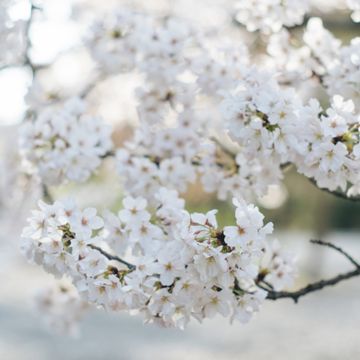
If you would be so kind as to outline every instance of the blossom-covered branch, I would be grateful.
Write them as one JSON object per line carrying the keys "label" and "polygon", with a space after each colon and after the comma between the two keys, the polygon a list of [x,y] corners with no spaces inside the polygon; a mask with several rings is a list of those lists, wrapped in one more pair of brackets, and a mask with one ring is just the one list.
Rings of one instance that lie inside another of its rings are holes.
{"label": "blossom-covered branch", "polygon": [[271,300],[275,300],[287,298],[292,299],[296,303],[298,302],[299,298],[308,294],[314,292],[321,290],[326,287],[333,286],[345,280],[350,279],[354,277],[360,276],[360,270],[358,267],[357,269],[341,274],[329,279],[325,280],[321,280],[317,282],[312,283],[299,290],[291,292],[287,291],[275,291],[262,286],[263,289],[267,291],[267,299]]}
{"label": "blossom-covered branch", "polygon": [[[244,41],[227,41],[221,34],[172,16],[160,16],[121,9],[100,17],[91,25],[82,45],[94,63],[94,77],[76,96],[65,95],[66,91],[45,89],[38,66],[32,63],[29,50],[33,46],[30,32],[37,7],[31,1],[28,21],[11,21],[11,0],[3,0],[0,6],[0,40],[13,50],[0,53],[0,70],[15,64],[31,67],[33,79],[27,98],[28,111],[18,136],[23,170],[42,187],[44,198],[49,204],[40,201],[23,233],[23,252],[27,257],[58,277],[66,277],[73,285],[48,290],[40,297],[44,302],[56,295],[75,312],[82,309],[85,302],[108,309],[142,312],[146,321],[166,326],[185,327],[191,319],[203,320],[219,313],[233,320],[248,321],[266,299],[292,298],[296,301],[304,295],[358,275],[359,269],[356,261],[337,246],[326,244],[347,257],[357,269],[311,285],[294,292],[285,291],[292,283],[296,274],[294,256],[283,250],[278,242],[269,239],[272,229],[253,202],[267,194],[270,186],[281,183],[286,169],[292,166],[318,187],[334,195],[357,201],[360,194],[360,95],[358,83],[360,76],[360,38],[344,45],[324,27],[321,19],[309,17],[310,1],[240,1],[235,5],[236,19],[251,33],[261,34],[266,41],[266,48],[253,52]],[[135,90],[137,124],[130,138],[119,148],[114,147],[112,127],[101,117],[89,94],[105,79],[113,80],[123,73],[138,77],[138,86]],[[108,211],[99,217],[95,208],[80,210],[73,200],[53,201],[49,188],[71,182],[82,183],[88,182],[107,160],[123,185],[123,207],[117,215]],[[232,199],[235,209],[235,224],[218,228],[215,209],[205,213],[189,213],[182,197],[193,183],[222,200]],[[358,0],[346,0],[354,20],[359,12]],[[321,104],[313,92],[313,88],[321,88],[327,98]],[[302,26],[297,36],[287,30],[295,26]],[[53,314],[52,308],[43,306],[45,314]],[[69,327],[66,316],[62,328]]]}
{"label": "blossom-covered branch", "polygon": [[89,244],[89,247],[100,252],[103,255],[109,260],[113,260],[125,265],[126,266],[131,270],[135,270],[136,268],[136,266],[126,261],[115,255],[110,254],[104,250],[97,246],[92,244]]}
{"label": "blossom-covered branch", "polygon": [[[263,216],[255,206],[234,200],[236,225],[218,229],[215,209],[205,214],[195,213],[191,214],[184,210],[184,202],[176,192],[162,188],[155,196],[156,200],[155,213],[150,214],[147,201],[142,198],[126,197],[123,202],[124,208],[116,215],[108,212],[104,219],[96,215],[96,210],[91,208],[80,211],[73,201],[57,202],[51,205],[40,203],[39,210],[34,211],[23,234],[24,242],[23,251],[29,259],[41,263],[46,270],[58,276],[65,274],[70,278],[80,294],[81,299],[112,310],[137,310],[145,316],[146,320],[166,326],[184,327],[191,319],[200,320],[213,317],[217,313],[246,323],[259,308],[266,296],[266,292],[258,288],[255,283],[259,271],[267,270],[266,280],[276,288],[281,289],[292,282],[293,258],[279,250],[279,244],[268,242],[267,237],[272,231],[272,224],[263,224]],[[125,255],[134,257],[132,263],[123,260]],[[104,251],[104,247],[110,248],[112,252]]]}
{"label": "blossom-covered branch", "polygon": [[331,243],[318,240],[311,240],[312,243],[332,248],[348,259],[353,266],[355,266],[354,270],[346,272],[325,280],[321,280],[310,284],[296,291],[276,291],[263,280],[261,276],[257,279],[257,285],[263,289],[267,291],[267,299],[271,300],[275,300],[287,298],[292,299],[296,304],[300,298],[310,293],[315,292],[321,290],[326,287],[333,286],[341,282],[355,277],[360,276],[360,263],[357,261],[349,254],[339,247]]}

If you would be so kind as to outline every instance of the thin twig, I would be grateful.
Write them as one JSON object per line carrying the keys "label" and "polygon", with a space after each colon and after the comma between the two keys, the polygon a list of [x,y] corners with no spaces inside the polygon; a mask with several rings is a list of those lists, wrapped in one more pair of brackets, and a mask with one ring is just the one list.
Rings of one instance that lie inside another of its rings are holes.
{"label": "thin twig", "polygon": [[262,280],[262,283],[266,285],[270,290],[273,290],[274,289],[273,285],[268,282],[264,280]]}
{"label": "thin twig", "polygon": [[98,251],[103,255],[110,260],[117,261],[123,264],[129,268],[131,270],[135,270],[136,268],[136,266],[126,261],[115,255],[110,254],[108,253],[104,250],[99,247],[98,247],[94,245],[90,244],[88,246],[93,249]]}
{"label": "thin twig", "polygon": [[116,154],[117,153],[113,150],[111,150],[107,152],[103,155],[99,157],[102,159],[108,158],[110,157],[114,157]]}
{"label": "thin twig", "polygon": [[6,70],[14,66],[11,64],[5,64],[0,66],[0,71]]}
{"label": "thin twig", "polygon": [[100,83],[106,80],[106,76],[104,74],[100,73],[81,91],[79,95],[81,97],[79,98],[85,99],[96,87]]}
{"label": "thin twig", "polygon": [[42,184],[42,191],[44,200],[50,203],[53,203],[54,201],[54,199],[49,190],[47,186],[48,185]]}
{"label": "thin twig", "polygon": [[356,268],[360,268],[360,263],[355,260],[352,256],[339,247],[329,242],[327,242],[320,240],[310,240],[311,243],[323,246],[326,246],[333,249],[337,251],[349,260]]}
{"label": "thin twig", "polygon": [[287,162],[285,163],[284,163],[280,165],[280,169],[284,172],[286,172],[291,169],[293,164],[291,162]]}
{"label": "thin twig", "polygon": [[34,78],[35,74],[38,69],[36,65],[34,65],[31,59],[30,55],[30,51],[32,47],[32,43],[30,35],[30,31],[33,23],[35,11],[40,10],[42,9],[35,5],[34,4],[32,0],[29,1],[30,9],[30,14],[25,27],[25,35],[26,40],[24,58],[24,65],[29,67],[30,68],[32,73],[32,77]]}

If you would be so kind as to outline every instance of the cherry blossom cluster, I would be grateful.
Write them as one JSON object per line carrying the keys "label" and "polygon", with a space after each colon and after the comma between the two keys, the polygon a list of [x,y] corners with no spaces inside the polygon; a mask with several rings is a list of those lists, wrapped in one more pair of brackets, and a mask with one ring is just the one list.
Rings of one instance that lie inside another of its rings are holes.
{"label": "cherry blossom cluster", "polygon": [[[235,3],[236,16],[236,20],[245,26],[248,31],[252,32],[258,30],[266,34],[275,33],[286,27],[289,28],[303,24],[305,14],[309,12],[313,3],[308,0],[297,1],[297,0],[242,0]],[[360,0],[346,0],[346,5],[352,12],[351,17],[354,22],[359,22],[360,18]]]}
{"label": "cherry blossom cluster", "polygon": [[341,47],[338,55],[328,67],[326,76],[324,78],[324,82],[328,92],[331,95],[341,94],[344,98],[350,99],[355,103],[358,109],[360,108],[360,91],[359,87],[360,77],[360,37],[352,39],[349,45]]}
{"label": "cherry blossom cluster", "polygon": [[100,63],[107,72],[111,73],[131,70],[134,66],[135,58],[138,50],[137,46],[136,35],[134,36],[134,29],[143,25],[143,16],[137,15],[125,11],[109,15],[104,19],[100,20],[93,24],[90,35],[85,40],[91,51],[91,55]]}
{"label": "cherry blossom cluster", "polygon": [[[126,11],[120,11],[108,16],[94,24],[88,37],[86,43],[90,50],[91,54],[96,61],[101,64],[104,70],[111,73],[128,71],[136,65],[145,70],[148,76],[153,72],[152,82],[156,82],[157,75],[162,74],[162,78],[158,79],[158,83],[163,88],[165,84],[159,82],[168,76],[173,78],[175,74],[179,74],[184,68],[183,56],[181,56],[182,50],[184,46],[189,40],[191,33],[189,26],[173,18],[166,20],[161,24],[156,18],[137,13]],[[161,96],[161,87],[158,94],[153,93],[155,97]],[[151,93],[151,88],[143,90]]]}
{"label": "cherry blossom cluster", "polygon": [[293,281],[296,276],[296,259],[293,253],[287,251],[282,248],[278,240],[271,241],[273,242],[268,242],[264,257],[261,264],[262,271],[261,275],[264,279],[267,284],[271,284],[271,286],[275,291],[279,291],[292,285]]}
{"label": "cherry blossom cluster", "polygon": [[256,69],[250,69],[235,89],[226,94],[222,103],[222,111],[225,121],[225,128],[229,131],[229,136],[241,146],[241,154],[252,158],[255,153],[264,159],[269,156],[272,156],[276,162],[272,164],[274,168],[276,163],[285,163],[291,161],[289,157],[289,152],[290,148],[296,146],[294,142],[294,132],[299,125],[296,116],[296,111],[300,108],[301,104],[300,100],[292,89],[281,89],[272,75],[265,72],[261,72]]}
{"label": "cherry blossom cluster", "polygon": [[333,36],[330,32],[323,27],[322,21],[318,18],[312,18],[309,22],[303,38],[305,43],[310,49],[309,53],[313,63],[312,70],[314,74],[319,76],[327,92],[331,96],[336,95],[340,95],[347,99],[351,99],[358,108],[360,105],[360,91],[358,86],[360,75],[360,59],[359,55],[360,43],[358,37],[351,40],[350,44],[346,46],[342,46],[341,41]]}
{"label": "cherry blossom cluster", "polygon": [[[315,180],[319,187],[329,189],[333,191],[340,187],[344,193],[348,190],[350,195],[357,195],[359,191],[359,129],[360,119],[351,100],[345,101],[341,96],[335,96],[330,107],[324,112],[317,100],[313,99],[304,107],[291,90],[281,90],[272,82],[266,83],[263,76],[258,76],[263,82],[249,85],[245,83],[224,99],[223,106],[231,137],[242,146],[243,154],[252,158],[256,152],[265,162],[268,157],[272,159],[272,166],[280,169],[283,164],[294,163],[297,167],[298,171]],[[352,185],[349,189],[348,183]]]}
{"label": "cherry blossom cluster", "polygon": [[[146,196],[159,186],[167,186],[185,191],[187,184],[199,176],[206,191],[216,191],[220,199],[236,196],[249,198],[266,194],[268,185],[279,182],[282,177],[282,167],[289,163],[295,163],[301,173],[315,179],[318,185],[333,190],[340,186],[345,191],[344,183],[358,184],[357,167],[341,163],[330,165],[333,169],[344,169],[336,175],[337,179],[320,169],[313,169],[317,163],[306,156],[308,152],[312,153],[317,146],[304,134],[304,118],[309,124],[322,122],[318,112],[312,120],[308,115],[309,105],[305,104],[298,93],[286,84],[297,84],[305,79],[320,78],[330,96],[340,93],[347,99],[352,99],[357,107],[359,96],[357,77],[359,73],[358,40],[354,39],[349,46],[344,47],[324,28],[320,19],[314,18],[310,19],[303,37],[304,45],[300,48],[291,47],[291,37],[286,29],[271,37],[268,49],[269,53],[276,61],[274,72],[261,70],[259,66],[250,66],[248,52],[245,46],[234,47],[226,44],[220,49],[215,49],[207,39],[183,24],[169,20],[159,24],[154,20],[133,15],[132,25],[125,26],[122,16],[117,18],[117,28],[126,27],[112,42],[132,44],[132,64],[143,73],[146,79],[146,86],[137,90],[140,126],[134,137],[117,155],[119,173],[126,181],[126,187],[131,194]],[[228,135],[236,146],[232,153],[217,144],[213,136],[214,129],[220,136],[220,143]],[[357,144],[357,125],[358,119],[355,108],[348,120],[353,135],[352,146]],[[204,98],[214,103],[214,113],[220,115],[220,123],[213,114],[201,112],[201,105]],[[342,146],[341,135],[346,137],[345,132],[330,138],[338,149]],[[190,70],[195,81],[184,81],[185,69]],[[357,159],[348,146],[349,153],[347,157],[353,161]],[[97,49],[98,42],[94,41],[91,49]],[[349,193],[357,194],[355,185]],[[126,20],[132,17],[126,12]],[[111,29],[116,25],[110,21]],[[270,155],[272,162],[266,161]],[[318,137],[319,145],[323,138]]]}
{"label": "cherry blossom cluster", "polygon": [[245,25],[248,31],[252,31],[259,30],[266,33],[279,31],[284,26],[289,27],[301,24],[305,14],[309,9],[309,0],[304,0],[300,1],[294,0],[241,0],[236,3],[236,11],[237,9],[236,19]]}
{"label": "cherry blossom cluster", "polygon": [[[104,219],[98,216],[93,208],[79,210],[73,201],[57,202],[51,205],[40,202],[23,233],[24,242],[23,249],[28,258],[42,265],[48,271],[58,276],[66,275],[70,277],[83,300],[114,311],[126,310],[143,314],[147,322],[154,322],[164,326],[176,326],[184,328],[192,317],[200,321],[206,318],[211,318],[218,313],[233,320],[247,322],[259,308],[267,293],[258,287],[256,282],[261,273],[276,289],[290,284],[294,270],[292,261],[282,257],[281,252],[273,250],[268,254],[267,236],[272,232],[272,223],[264,225],[264,217],[254,205],[247,205],[244,201],[234,200],[236,224],[219,229],[216,218],[216,209],[205,214],[197,213],[190,214],[184,208],[184,202],[175,191],[162,188],[154,195],[157,200],[155,212],[151,214],[144,198],[125,197],[122,208],[118,214],[107,213]],[[68,293],[63,301],[72,302]],[[269,258],[265,267],[264,260],[267,254]],[[130,258],[132,263],[125,261],[124,257]],[[46,303],[51,294],[44,297]]]}
{"label": "cherry blossom cluster", "polygon": [[[218,49],[212,47],[207,39],[195,32],[184,23],[170,19],[161,22],[136,14],[125,13],[120,15],[112,16],[109,21],[103,21],[101,26],[97,25],[88,44],[94,58],[104,70],[109,71],[107,62],[111,57],[118,58],[127,54],[114,54],[110,49],[131,48],[131,60],[124,60],[132,66],[121,67],[118,71],[125,71],[134,66],[144,74],[146,85],[138,88],[136,92],[140,125],[131,141],[127,142],[124,148],[117,152],[117,167],[121,176],[125,181],[125,188],[130,194],[151,197],[158,186],[165,186],[185,191],[188,183],[194,182],[199,175],[206,191],[212,192],[216,191],[221,199],[233,196],[252,197],[254,192],[259,195],[266,193],[268,182],[275,183],[281,176],[281,172],[255,158],[250,159],[241,155],[235,159],[220,148],[210,137],[214,129],[216,118],[204,108],[202,96],[219,103],[221,97],[218,90],[235,87],[247,71],[249,61],[246,47],[242,45],[234,47],[227,43]],[[214,111],[221,122],[219,111],[214,106]],[[103,47],[100,38],[107,42],[106,49]],[[103,52],[103,56],[98,56],[99,47]],[[115,38],[107,35],[117,33]],[[220,134],[227,134],[223,130]]]}
{"label": "cherry blossom cluster", "polygon": [[360,101],[360,93],[358,85],[360,73],[359,58],[359,38],[352,39],[349,45],[342,46],[341,41],[333,36],[330,31],[324,28],[321,18],[311,18],[308,22],[304,32],[302,41],[299,46],[293,38],[290,32],[284,29],[280,32],[271,36],[268,46],[268,52],[271,58],[268,63],[281,73],[279,80],[282,83],[288,83],[303,87],[308,83],[304,80],[315,80],[320,81],[329,96],[340,95],[347,99],[351,99],[358,108]]}
{"label": "cherry blossom cluster", "polygon": [[30,171],[37,172],[44,183],[54,185],[69,180],[81,182],[86,181],[99,165],[103,156],[110,151],[112,146],[111,137],[111,128],[102,122],[100,118],[86,114],[86,105],[80,98],[73,98],[62,104],[61,108],[51,106],[42,110],[34,119],[30,119],[23,124],[20,149],[25,161],[29,166]]}
{"label": "cherry blossom cluster", "polygon": [[34,302],[36,309],[41,315],[48,327],[60,334],[65,334],[73,336],[77,335],[79,330],[78,325],[88,307],[87,303],[81,300],[77,291],[71,284],[61,281],[63,282],[56,283],[40,289],[35,295]]}
{"label": "cherry blossom cluster", "polygon": [[[324,112],[317,101],[313,99],[309,104],[301,113],[301,119],[305,125],[302,133],[303,149],[300,153],[299,158],[296,162],[299,172],[303,173],[307,176],[315,179],[319,187],[327,188],[333,191],[340,187],[344,193],[347,189],[350,196],[359,194],[360,187],[360,135],[359,131],[360,119],[359,114],[355,112],[355,107],[351,100],[345,101],[341,96],[335,96],[332,101],[331,107]],[[349,183],[352,185],[348,188]]]}
{"label": "cherry blossom cluster", "polygon": [[196,84],[202,93],[212,98],[216,97],[220,97],[219,91],[236,87],[237,81],[243,77],[244,68],[248,67],[250,62],[250,56],[249,51],[246,45],[242,43],[235,44],[228,39],[224,38],[221,38],[221,46],[217,47],[205,37],[201,43],[201,51],[200,55],[190,59],[190,65],[192,71],[196,77]]}
{"label": "cherry blossom cluster", "polygon": [[[344,45],[325,29],[320,19],[310,18],[301,39],[295,37],[290,27],[302,23],[309,6],[308,1],[245,0],[238,3],[236,18],[251,32],[258,30],[268,36],[267,54],[254,58],[245,44],[226,40],[221,35],[202,31],[177,18],[149,16],[129,11],[116,11],[96,22],[84,42],[102,78],[130,72],[139,78],[140,84],[134,93],[137,102],[138,126],[121,148],[113,149],[110,127],[89,112],[87,94],[65,100],[60,97],[48,96],[35,81],[27,97],[31,107],[21,133],[21,153],[27,170],[39,177],[43,185],[59,185],[67,181],[84,182],[97,170],[103,158],[110,156],[124,184],[123,208],[116,214],[106,210],[101,217],[94,208],[79,209],[73,200],[57,201],[50,205],[40,201],[23,232],[23,252],[28,258],[56,276],[70,278],[74,288],[61,287],[48,290],[39,296],[40,307],[60,330],[73,329],[71,319],[87,302],[114,312],[122,310],[142,314],[147,322],[184,328],[193,317],[199,321],[220,314],[233,320],[248,321],[259,309],[269,291],[278,291],[290,286],[296,274],[294,257],[281,249],[277,241],[269,242],[273,224],[264,224],[264,216],[250,201],[266,194],[270,185],[281,182],[284,167],[292,165],[319,187],[353,196],[360,195],[360,57],[359,37]],[[205,192],[214,192],[219,199],[233,198],[236,224],[222,228],[218,226],[215,209],[205,213],[189,213],[179,193],[184,194],[190,183],[200,182]],[[314,84],[322,86],[329,98],[321,104],[309,95]],[[355,12],[358,1],[347,2]]]}
{"label": "cherry blossom cluster", "polygon": [[125,187],[130,194],[144,196],[153,194],[159,187],[164,186],[186,192],[187,184],[196,181],[196,166],[194,162],[195,157],[199,154],[204,146],[198,139],[198,123],[193,122],[193,113],[190,111],[184,111],[178,115],[176,127],[166,127],[159,129],[154,129],[144,126],[137,129],[134,138],[123,148],[118,150],[116,155],[118,172],[125,181]]}

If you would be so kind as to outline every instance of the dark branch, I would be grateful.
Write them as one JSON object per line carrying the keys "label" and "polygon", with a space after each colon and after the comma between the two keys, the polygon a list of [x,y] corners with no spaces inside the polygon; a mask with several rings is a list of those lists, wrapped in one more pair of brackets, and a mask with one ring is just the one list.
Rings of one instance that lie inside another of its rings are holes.
{"label": "dark branch", "polygon": [[287,298],[292,299],[296,303],[298,302],[299,298],[313,292],[318,291],[326,287],[333,286],[343,281],[360,275],[360,263],[358,262],[351,256],[341,248],[333,244],[319,240],[311,240],[312,243],[331,248],[337,251],[351,262],[351,264],[355,266],[355,270],[340,274],[332,278],[315,282],[308,285],[296,291],[291,292],[287,291],[275,291],[269,288],[269,284],[265,283],[261,278],[257,280],[257,286],[266,291],[267,291],[267,299],[271,300],[275,300]]}
{"label": "dark branch", "polygon": [[[326,287],[333,286],[340,282],[360,275],[360,267],[354,270],[343,274],[336,275],[338,276],[331,278],[327,280],[321,280],[308,285],[300,290],[292,292],[280,291],[269,291],[268,289],[264,289],[268,292],[267,299],[272,300],[276,300],[286,298],[292,299],[296,303],[298,302],[299,298],[313,292],[318,291]],[[258,284],[259,287],[263,288],[262,286]]]}
{"label": "dark branch", "polygon": [[285,163],[284,163],[280,165],[280,169],[284,172],[286,172],[291,169],[293,164],[291,162],[287,162]]}
{"label": "dark branch", "polygon": [[104,74],[100,72],[100,73],[96,75],[94,79],[92,79],[84,89],[79,93],[80,98],[85,99],[96,87],[100,83],[106,80],[106,78],[105,74]]}
{"label": "dark branch", "polygon": [[42,191],[44,200],[48,202],[49,203],[53,203],[54,201],[54,199],[49,190],[47,186],[48,185],[43,184],[42,187]]}
{"label": "dark branch", "polygon": [[34,78],[35,74],[38,69],[36,65],[34,65],[31,59],[30,55],[30,51],[32,47],[32,42],[30,36],[30,31],[33,23],[35,11],[40,10],[42,9],[40,8],[35,5],[34,4],[32,0],[29,1],[30,7],[30,14],[28,19],[26,23],[25,31],[26,45],[25,43],[24,65],[29,67],[30,68],[32,73],[32,77]]}
{"label": "dark branch", "polygon": [[107,152],[103,155],[99,157],[103,159],[110,157],[114,157],[116,155],[115,152],[116,151],[109,151]]}
{"label": "dark branch", "polygon": [[90,244],[89,247],[100,252],[103,255],[110,260],[116,261],[121,263],[128,267],[131,270],[135,270],[136,268],[136,266],[126,261],[115,255],[110,254],[105,251],[99,247],[98,247],[94,245]]}

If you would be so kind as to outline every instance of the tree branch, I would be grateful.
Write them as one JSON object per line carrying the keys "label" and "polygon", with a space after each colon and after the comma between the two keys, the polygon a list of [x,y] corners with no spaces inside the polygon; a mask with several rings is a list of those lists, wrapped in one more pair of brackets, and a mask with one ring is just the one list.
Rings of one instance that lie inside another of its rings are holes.
{"label": "tree branch", "polygon": [[267,299],[271,300],[275,300],[287,298],[292,299],[296,303],[298,302],[299,298],[313,292],[318,291],[326,287],[333,286],[343,281],[360,275],[360,263],[358,262],[351,256],[341,248],[331,243],[318,240],[310,240],[312,243],[331,248],[337,251],[351,262],[351,264],[355,266],[355,270],[340,274],[334,277],[325,280],[321,280],[310,284],[296,291],[291,292],[287,291],[276,291],[264,286],[264,284],[269,285],[259,278],[256,282],[258,287],[268,292],[267,293]]}
{"label": "tree branch", "polygon": [[42,184],[42,192],[44,200],[50,203],[53,203],[54,201],[54,199],[49,190],[47,186],[48,185]]}
{"label": "tree branch", "polygon": [[115,150],[111,150],[107,152],[103,155],[99,157],[102,159],[108,158],[110,157],[114,157],[116,154]]}
{"label": "tree branch", "polygon": [[[267,289],[265,289],[268,293],[267,295],[267,299],[272,300],[276,300],[286,298],[290,298],[296,303],[298,302],[299,298],[308,294],[322,289],[326,287],[333,286],[337,284],[342,281],[358,276],[360,276],[360,267],[354,270],[343,274],[340,274],[335,277],[331,278],[327,280],[321,280],[308,285],[300,290],[292,292],[280,291],[270,291]],[[258,286],[264,289],[262,286],[258,284]]]}
{"label": "tree branch", "polygon": [[30,9],[30,14],[26,24],[25,31],[25,38],[26,40],[24,58],[24,65],[29,67],[31,69],[32,75],[34,78],[36,72],[38,69],[36,65],[34,65],[30,57],[30,50],[32,46],[32,42],[30,36],[30,30],[34,19],[34,15],[35,11],[40,10],[42,9],[35,5],[34,4],[32,0],[29,1]]}
{"label": "tree branch", "polygon": [[310,240],[311,243],[319,245],[324,246],[331,248],[335,250],[341,254],[349,260],[356,268],[360,268],[360,263],[358,262],[350,255],[342,249],[339,247],[329,242],[327,242],[320,240]]}
{"label": "tree branch", "polygon": [[93,249],[98,251],[108,259],[110,260],[117,261],[123,264],[129,268],[129,270],[135,270],[136,268],[136,266],[126,261],[115,255],[110,254],[108,253],[104,250],[97,246],[90,244],[88,246]]}

